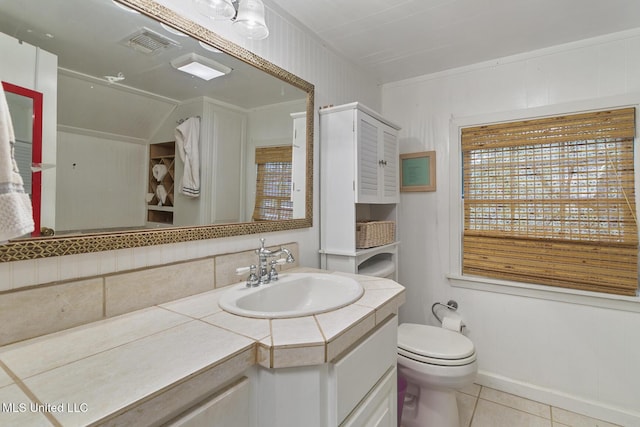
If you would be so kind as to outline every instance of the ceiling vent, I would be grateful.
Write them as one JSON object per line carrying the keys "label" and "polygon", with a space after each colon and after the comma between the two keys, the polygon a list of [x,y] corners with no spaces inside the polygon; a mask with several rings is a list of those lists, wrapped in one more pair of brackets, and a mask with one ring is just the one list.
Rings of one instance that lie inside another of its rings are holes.
{"label": "ceiling vent", "polygon": [[125,39],[120,43],[137,51],[150,55],[158,53],[179,45],[179,43],[147,28],[143,28]]}

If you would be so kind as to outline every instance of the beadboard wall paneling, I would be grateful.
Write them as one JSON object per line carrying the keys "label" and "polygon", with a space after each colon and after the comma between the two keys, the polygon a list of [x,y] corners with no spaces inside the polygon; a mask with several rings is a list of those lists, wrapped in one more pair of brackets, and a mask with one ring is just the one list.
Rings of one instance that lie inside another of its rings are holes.
{"label": "beadboard wall paneling", "polygon": [[438,164],[437,191],[430,193],[402,193],[399,211],[399,238],[403,255],[399,259],[399,280],[407,289],[407,302],[401,309],[400,321],[437,324],[429,309],[435,301],[457,300],[467,335],[477,344],[480,383],[622,425],[640,425],[637,391],[640,383],[640,343],[637,332],[640,328],[640,300],[610,301],[598,304],[566,294],[559,296],[501,293],[493,289],[452,287],[446,277],[449,272],[452,238],[450,230],[456,220],[449,209],[460,188],[451,184],[452,150],[458,139],[450,135],[451,121],[459,118],[500,117],[527,109],[578,108],[622,98],[640,100],[640,29],[506,58],[383,86],[383,114],[403,126],[400,135],[400,152],[436,150]]}

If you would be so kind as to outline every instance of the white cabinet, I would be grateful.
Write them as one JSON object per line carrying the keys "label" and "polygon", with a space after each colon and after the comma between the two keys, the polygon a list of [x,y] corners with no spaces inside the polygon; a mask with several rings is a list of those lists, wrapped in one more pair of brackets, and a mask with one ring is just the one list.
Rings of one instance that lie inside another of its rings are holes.
{"label": "white cabinet", "polygon": [[321,215],[321,256],[322,268],[333,270],[357,273],[366,268],[368,274],[397,279],[397,241],[384,246],[362,250],[356,249],[356,220],[397,221],[396,205],[399,199],[399,181],[398,126],[360,103],[352,103],[323,109],[319,113],[320,143]]}
{"label": "white cabinet", "polygon": [[331,362],[318,365],[289,368],[269,369],[258,367],[254,378],[256,401],[256,418],[260,427],[335,427],[340,425],[357,426],[394,426],[397,418],[397,383],[396,366],[397,354],[397,316],[393,316],[368,335],[355,348]]}
{"label": "white cabinet", "polygon": [[222,391],[193,408],[182,414],[178,417],[164,426],[166,427],[250,427],[250,381],[245,377],[241,381]]}
{"label": "white cabinet", "polygon": [[372,390],[362,402],[344,422],[341,426],[346,427],[396,427],[397,421],[397,376],[396,367],[390,369],[387,373]]}
{"label": "white cabinet", "polygon": [[353,103],[340,106],[327,108],[320,110],[321,169],[330,173],[321,178],[328,191],[335,192],[337,187],[344,188],[352,184],[350,203],[397,203],[399,199],[398,175],[398,132],[400,127],[360,103]]}
{"label": "white cabinet", "polygon": [[[367,402],[367,397],[373,393],[382,379],[386,378],[391,371],[391,376],[396,380],[395,368],[397,357],[397,318],[395,315],[375,333],[367,338],[354,349],[332,365],[330,365],[328,387],[330,394],[335,395],[335,415],[329,418],[330,424],[338,425],[344,421],[355,408],[360,408],[365,414],[361,416],[366,418],[370,411],[362,408],[366,405],[370,410],[377,402]],[[395,405],[389,409],[396,417]],[[386,394],[393,393],[393,390],[387,390]],[[364,425],[356,423],[352,425]]]}
{"label": "white cabinet", "polygon": [[[355,180],[356,184],[355,203],[398,203],[398,127],[389,124],[364,111],[361,107],[354,109],[355,132],[352,136],[356,147],[356,169]],[[334,143],[340,143],[341,135],[340,129],[331,129],[337,134],[329,136],[328,144]],[[331,134],[331,130],[326,130]]]}

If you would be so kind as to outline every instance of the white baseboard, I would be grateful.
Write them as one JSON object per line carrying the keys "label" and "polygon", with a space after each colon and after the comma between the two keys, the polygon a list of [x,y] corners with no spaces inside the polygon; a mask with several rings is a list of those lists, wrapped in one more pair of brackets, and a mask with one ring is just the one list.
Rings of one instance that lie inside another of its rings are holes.
{"label": "white baseboard", "polygon": [[573,412],[623,426],[640,426],[640,412],[624,408],[615,407],[601,402],[590,400],[556,390],[542,387],[533,384],[522,382],[486,371],[479,371],[476,380],[477,384],[488,387],[536,401]]}

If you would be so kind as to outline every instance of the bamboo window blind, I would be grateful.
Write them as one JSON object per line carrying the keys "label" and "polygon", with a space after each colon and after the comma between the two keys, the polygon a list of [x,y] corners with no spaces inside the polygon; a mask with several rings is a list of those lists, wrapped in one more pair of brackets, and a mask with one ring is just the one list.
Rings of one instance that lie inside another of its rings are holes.
{"label": "bamboo window blind", "polygon": [[462,129],[464,205],[463,274],[475,275],[523,282],[626,295],[636,295],[638,284],[638,237],[635,202],[633,143],[635,132],[635,108],[586,113],[466,128]]}
{"label": "bamboo window blind", "polygon": [[276,147],[262,147],[256,148],[255,161],[257,165],[256,196],[253,217],[254,221],[274,220],[291,219],[293,214],[293,203],[291,197],[292,173],[292,146],[278,146]]}

